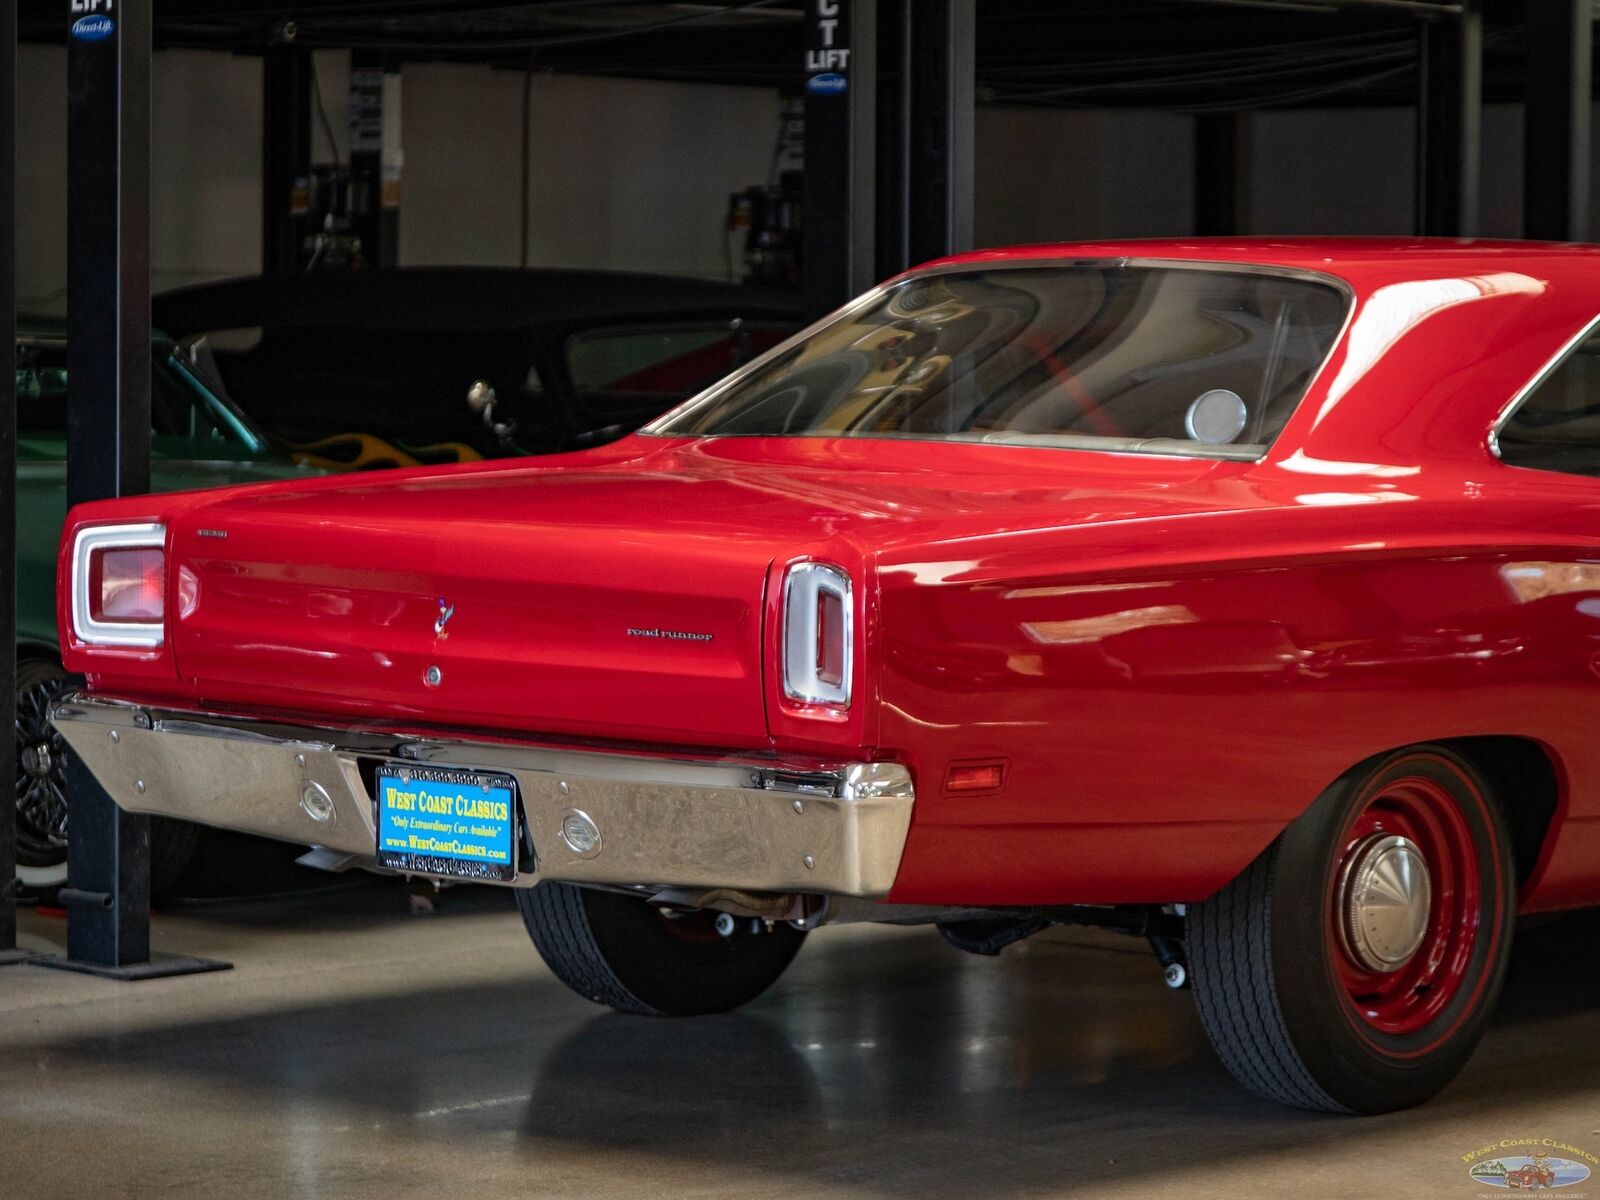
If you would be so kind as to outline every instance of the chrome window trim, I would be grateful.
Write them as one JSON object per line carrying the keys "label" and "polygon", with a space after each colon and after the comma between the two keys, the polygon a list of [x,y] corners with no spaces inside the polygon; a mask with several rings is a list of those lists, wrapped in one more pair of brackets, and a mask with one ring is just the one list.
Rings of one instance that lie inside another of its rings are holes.
{"label": "chrome window trim", "polygon": [[90,555],[97,550],[108,549],[166,548],[166,527],[163,523],[150,522],[112,525],[88,526],[79,529],[74,538],[71,584],[71,610],[74,636],[85,645],[151,648],[160,647],[164,641],[165,615],[160,622],[103,622],[92,619],[88,595]]}
{"label": "chrome window trim", "polygon": [[695,409],[710,404],[764,366],[769,359],[782,355],[834,323],[845,319],[870,306],[892,286],[908,278],[903,275],[880,284],[807,326],[776,346],[755,357],[731,374],[640,428],[636,433],[646,436],[687,436],[665,432],[664,426]]}
{"label": "chrome window trim", "polygon": [[[1519,469],[1516,464],[1506,463],[1502,456],[1499,439],[1502,431],[1520,408],[1568,359],[1600,326],[1600,313],[1586,323],[1555,352],[1516,393],[1502,409],[1490,429],[1487,445],[1494,458],[1509,467]],[[1566,472],[1547,472],[1554,474],[1570,474]]]}
{"label": "chrome window trim", "polygon": [[[691,437],[709,439],[729,437],[834,437],[827,434],[688,434],[669,431],[668,426],[700,409],[712,405],[766,365],[835,323],[843,322],[875,304],[888,291],[910,281],[952,274],[1047,268],[1117,266],[1144,269],[1186,270],[1261,275],[1318,283],[1335,289],[1346,302],[1342,322],[1320,366],[1307,384],[1301,405],[1322,380],[1338,350],[1345,342],[1358,307],[1354,286],[1340,276],[1307,268],[1206,259],[1164,258],[1157,256],[1040,256],[1036,257],[954,262],[906,271],[880,283],[755,358],[736,371],[635,431],[638,435],[657,437]],[[1202,448],[1187,453],[1103,448],[1079,452],[1128,453],[1218,461],[1262,462],[1272,453],[1276,439],[1257,454],[1245,459]],[[915,435],[902,439],[947,444],[951,438]],[[993,442],[994,445],[1031,448],[1062,449],[1017,442]]]}
{"label": "chrome window trim", "polygon": [[[570,352],[574,344],[590,337],[648,336],[652,335],[682,333],[701,330],[735,336],[744,330],[782,328],[788,323],[775,318],[749,318],[736,315],[709,317],[699,321],[687,317],[679,321],[654,324],[638,321],[584,328],[567,335],[561,342],[561,359],[570,381],[577,386],[572,379]],[[692,399],[703,393],[696,393]],[[651,424],[662,418],[658,417]]]}

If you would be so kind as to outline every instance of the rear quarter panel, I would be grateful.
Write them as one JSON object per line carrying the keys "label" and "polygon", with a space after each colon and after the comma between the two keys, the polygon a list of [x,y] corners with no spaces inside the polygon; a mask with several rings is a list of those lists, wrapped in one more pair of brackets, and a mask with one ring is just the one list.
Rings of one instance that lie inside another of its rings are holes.
{"label": "rear quarter panel", "polygon": [[[1600,901],[1600,762],[1592,748],[1600,694],[1600,511],[1590,494],[1567,488],[1556,504],[1544,484],[1520,502],[1489,503],[1458,487],[1454,501],[1386,503],[1357,499],[990,539],[880,560],[882,742],[911,763],[918,779],[917,816],[893,899],[921,903],[1091,903],[1199,901],[1235,876],[1341,773],[1375,753],[1421,741],[1508,734],[1537,740],[1555,760],[1563,794],[1551,843],[1523,898],[1530,910]],[[940,787],[951,761],[1003,759],[1006,784],[997,794],[950,796]]]}
{"label": "rear quarter panel", "polygon": [[[45,460],[19,463],[17,485],[17,621],[19,642],[39,650],[54,652],[58,644],[56,589],[57,564],[68,507],[65,461]],[[152,493],[187,491],[290,478],[311,478],[323,472],[275,460],[246,461],[152,460]],[[142,507],[153,510],[157,506],[145,503]]]}

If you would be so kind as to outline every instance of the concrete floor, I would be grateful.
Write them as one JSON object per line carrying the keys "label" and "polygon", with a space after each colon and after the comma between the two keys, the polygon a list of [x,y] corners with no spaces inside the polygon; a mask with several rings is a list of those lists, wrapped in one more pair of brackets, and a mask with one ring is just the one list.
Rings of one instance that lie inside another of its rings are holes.
{"label": "concrete floor", "polygon": [[[673,1022],[610,1015],[572,996],[541,967],[504,893],[452,893],[434,916],[409,917],[404,892],[372,885],[346,894],[173,913],[156,919],[157,948],[231,958],[233,972],[128,985],[20,966],[0,970],[0,1198],[241,1197],[867,1197],[876,1200],[971,1200],[992,1197],[1465,1197],[1507,1194],[1470,1182],[1461,1156],[1500,1138],[1550,1138],[1600,1153],[1600,920],[1588,914],[1527,931],[1502,1013],[1466,1075],[1432,1106],[1383,1120],[1333,1119],[1281,1111],[1236,1089],[1207,1050],[1187,995],[1168,993],[1140,945],[1096,934],[1051,932],[991,960],[958,954],[929,930],[836,929],[814,935],[787,976],[753,1007],[726,1017]],[[23,944],[50,950],[65,937],[60,920],[25,912]],[[1599,1195],[1600,1182],[1563,1193]]]}

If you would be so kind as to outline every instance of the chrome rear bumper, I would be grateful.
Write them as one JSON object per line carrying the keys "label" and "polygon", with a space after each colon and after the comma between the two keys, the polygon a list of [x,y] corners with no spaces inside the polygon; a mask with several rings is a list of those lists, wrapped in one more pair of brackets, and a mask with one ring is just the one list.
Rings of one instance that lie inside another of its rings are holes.
{"label": "chrome rear bumper", "polygon": [[[293,726],[209,713],[170,710],[75,693],[58,702],[51,717],[69,745],[121,807],[363,856],[376,854],[375,810],[362,765],[385,760],[506,772],[517,780],[537,861],[521,864],[516,885],[529,886],[541,879],[628,886],[714,888],[879,897],[893,885],[909,828],[914,796],[909,773],[896,763],[791,766],[757,758],[704,760],[528,744],[411,737],[374,731]],[[561,839],[561,823],[574,809],[589,817],[600,832],[600,848],[582,857]]]}

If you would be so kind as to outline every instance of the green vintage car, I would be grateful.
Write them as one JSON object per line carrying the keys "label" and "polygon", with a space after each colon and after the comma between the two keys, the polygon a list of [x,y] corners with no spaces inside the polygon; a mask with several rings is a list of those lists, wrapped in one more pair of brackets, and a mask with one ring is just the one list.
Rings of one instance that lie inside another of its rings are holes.
{"label": "green vintage car", "polygon": [[[67,341],[65,321],[24,316],[18,323],[16,380],[18,449],[17,511],[18,763],[16,790],[18,875],[24,887],[45,890],[65,880],[68,827],[59,737],[45,719],[50,700],[69,681],[59,664],[54,592],[56,555],[66,511],[66,464]],[[151,487],[156,491],[174,491],[322,473],[293,463],[225,396],[203,339],[178,343],[158,333],[153,339]],[[158,820],[152,836],[152,882],[157,891],[180,871],[192,853],[198,831],[192,826]]]}

